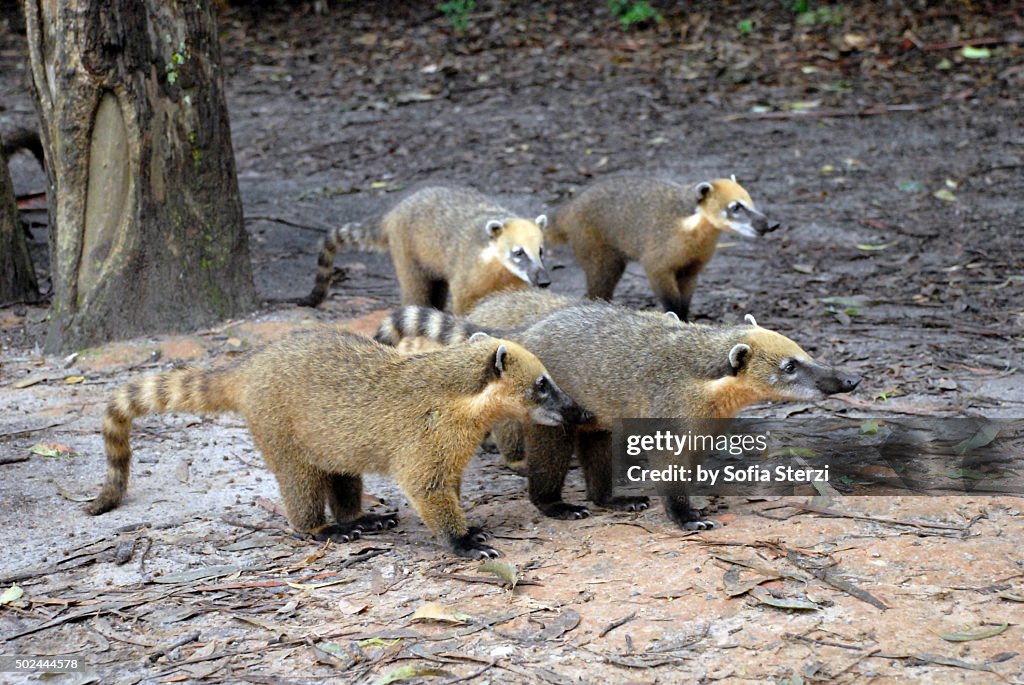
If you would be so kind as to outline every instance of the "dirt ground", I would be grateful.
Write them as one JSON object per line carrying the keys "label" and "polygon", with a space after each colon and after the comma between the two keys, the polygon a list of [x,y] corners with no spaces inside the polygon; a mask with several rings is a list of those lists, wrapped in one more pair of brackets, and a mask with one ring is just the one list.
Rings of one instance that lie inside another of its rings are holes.
{"label": "dirt ground", "polygon": [[[601,683],[1024,682],[1024,525],[1020,497],[877,497],[728,502],[722,529],[682,534],[657,507],[638,515],[599,511],[579,523],[545,519],[525,499],[525,483],[490,454],[478,454],[466,475],[463,497],[470,519],[490,529],[521,580],[512,591],[476,564],[445,555],[391,483],[371,478],[366,491],[402,512],[400,528],[347,545],[320,545],[288,535],[273,482],[238,418],[154,417],[135,422],[133,478],[124,506],[95,520],[79,510],[104,476],[100,419],[112,388],[143,371],[226,358],[312,320],[335,321],[367,334],[399,299],[389,258],[372,252],[338,255],[347,277],[315,312],[277,302],[309,291],[319,235],[338,222],[373,218],[410,187],[426,182],[470,183],[530,215],[549,210],[597,177],[632,170],[692,181],[734,174],[781,229],[757,241],[726,236],[693,299],[697,321],[738,322],[745,313],[799,341],[813,355],[865,375],[855,394],[826,402],[753,408],[750,415],[963,416],[1020,417],[1024,400],[1024,236],[1021,198],[1024,193],[1024,6],[1020,3],[846,3],[798,14],[786,3],[656,2],[664,21],[623,32],[602,3],[481,3],[461,35],[428,3],[307,3],[231,6],[221,13],[227,96],[258,290],[267,303],[262,311],[210,330],[114,343],[63,359],[39,353],[47,309],[15,305],[0,309],[0,516],[4,542],[0,585],[24,590],[0,597],[0,655],[76,655],[88,670],[49,682],[348,682]],[[0,13],[0,131],[32,123],[33,113],[17,16]],[[555,291],[582,294],[582,275],[570,252],[553,252]],[[628,270],[615,299],[638,309],[656,306],[640,269]],[[44,191],[44,178],[26,154],[10,164],[19,195]],[[46,288],[46,212],[27,210],[37,265]],[[583,500],[582,477],[571,472],[566,499]]]}

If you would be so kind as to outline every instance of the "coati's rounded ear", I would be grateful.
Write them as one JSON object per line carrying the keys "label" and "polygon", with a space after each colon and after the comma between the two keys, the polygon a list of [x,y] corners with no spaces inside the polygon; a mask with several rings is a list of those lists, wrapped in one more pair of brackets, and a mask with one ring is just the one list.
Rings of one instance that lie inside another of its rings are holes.
{"label": "coati's rounded ear", "polygon": [[745,315],[744,320],[747,324],[754,326],[758,326],[754,316],[749,313]]}
{"label": "coati's rounded ear", "polygon": [[698,203],[702,202],[711,191],[712,191],[713,187],[711,183],[707,182],[703,182],[698,184],[695,188],[698,196]]}
{"label": "coati's rounded ear", "polygon": [[504,222],[497,220],[491,220],[486,223],[485,229],[487,236],[492,239],[496,237],[500,233],[504,226]]}
{"label": "coati's rounded ear", "polygon": [[546,229],[548,225],[548,218],[545,214],[541,214],[536,217],[535,222],[542,230]]}
{"label": "coati's rounded ear", "polygon": [[680,318],[676,312],[672,311],[667,311],[663,313],[665,317],[676,321],[680,321]]}
{"label": "coati's rounded ear", "polygon": [[502,344],[497,349],[495,352],[493,362],[493,369],[496,376],[500,377],[504,371],[506,366],[509,353],[509,351],[506,345]]}
{"label": "coati's rounded ear", "polygon": [[730,365],[734,371],[737,371],[743,367],[747,361],[752,351],[751,346],[741,343],[736,345],[729,351],[729,359]]}
{"label": "coati's rounded ear", "polygon": [[478,331],[473,333],[468,340],[470,342],[476,342],[482,340],[488,339],[492,336],[483,331]]}

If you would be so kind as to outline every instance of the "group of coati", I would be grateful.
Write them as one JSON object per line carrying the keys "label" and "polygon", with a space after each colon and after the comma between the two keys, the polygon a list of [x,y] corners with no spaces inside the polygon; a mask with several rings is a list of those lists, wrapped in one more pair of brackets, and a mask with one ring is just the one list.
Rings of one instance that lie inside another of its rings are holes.
{"label": "group of coati", "polygon": [[[750,404],[766,400],[817,399],[856,388],[860,378],[815,361],[791,339],[759,326],[750,315],[743,326],[700,325],[686,322],[696,281],[725,230],[754,238],[775,229],[735,179],[720,179],[688,186],[654,178],[622,176],[599,181],[560,207],[553,217],[523,218],[469,187],[427,187],[408,195],[371,227],[349,223],[328,233],[321,246],[314,289],[301,303],[315,307],[327,295],[339,246],[389,248],[395,267],[403,305],[383,321],[374,341],[327,326],[305,329],[258,349],[233,365],[206,370],[180,369],[132,381],[115,392],[102,423],[108,463],[107,481],[87,511],[97,515],[118,506],[125,493],[130,463],[129,431],[132,419],[152,412],[240,413],[277,480],[291,527],[317,539],[350,540],[367,531],[397,525],[396,514],[361,515],[362,474],[378,473],[393,477],[430,530],[457,555],[481,559],[501,554],[486,544],[488,532],[468,525],[458,499],[463,471],[488,433],[510,465],[526,473],[530,500],[546,516],[572,520],[590,515],[586,506],[562,501],[562,486],[574,453],[583,467],[588,499],[601,508],[636,511],[648,508],[648,498],[612,495],[612,421],[633,418],[729,418]],[[550,294],[544,244],[568,242],[586,274],[588,300]],[[639,261],[666,312],[634,311],[609,302],[628,262]],[[665,497],[666,512],[679,526],[699,530],[714,525],[681,494]]]}

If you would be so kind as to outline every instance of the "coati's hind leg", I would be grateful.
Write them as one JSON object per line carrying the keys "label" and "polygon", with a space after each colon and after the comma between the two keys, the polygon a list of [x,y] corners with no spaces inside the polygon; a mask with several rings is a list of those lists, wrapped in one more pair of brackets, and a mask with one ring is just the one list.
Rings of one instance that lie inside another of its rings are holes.
{"label": "coati's hind leg", "polygon": [[441,311],[445,310],[447,303],[449,291],[449,285],[447,281],[443,280],[432,280],[430,283],[430,303],[432,307]]}
{"label": "coati's hind leg", "polygon": [[[267,463],[275,474],[290,526],[297,532],[313,534],[315,538],[321,530],[325,528],[325,506],[329,485],[329,475],[310,465],[298,457],[288,454],[275,453],[271,457],[268,452],[264,451]],[[316,539],[327,539],[323,537]]]}
{"label": "coati's hind leg", "polygon": [[[362,500],[362,477],[345,474],[329,474],[328,479],[327,502],[336,523],[330,527],[332,533],[342,535],[353,532],[365,532],[397,527],[399,519],[396,511],[383,514],[365,514],[360,516]],[[323,527],[319,532],[324,533]]]}
{"label": "coati's hind leg", "polygon": [[527,457],[528,473],[528,489],[531,502],[545,515],[554,518],[570,520],[586,518],[591,514],[586,506],[565,503],[562,499],[562,489],[573,452],[573,441],[571,435],[566,435],[566,428],[541,426],[534,424],[523,425],[524,435],[524,445]]}
{"label": "coati's hind leg", "polygon": [[587,283],[587,296],[592,299],[598,299],[611,300],[617,285],[626,267],[626,261],[616,252],[610,248],[593,246],[580,246],[576,253],[585,274]]}
{"label": "coati's hind leg", "polygon": [[526,457],[523,430],[521,424],[515,421],[503,421],[492,427],[491,436],[504,460],[505,465],[512,471],[521,476],[528,476],[529,472]]}
{"label": "coati's hind leg", "polygon": [[646,269],[649,282],[655,295],[667,311],[674,312],[683,321],[688,320],[690,299],[692,295],[692,290],[685,296],[679,291],[679,284],[676,277],[676,271],[669,269],[660,268],[658,269]]}
{"label": "coati's hind leg", "polygon": [[650,504],[649,498],[645,496],[612,496],[612,488],[613,472],[611,434],[605,431],[577,431],[577,453],[584,471],[587,487],[588,498],[600,507],[614,510],[636,512],[648,509]]}
{"label": "coati's hind leg", "polygon": [[401,294],[401,305],[406,306],[413,305],[431,307],[433,290],[432,281],[420,268],[413,258],[408,256],[400,249],[392,247],[391,253]]}

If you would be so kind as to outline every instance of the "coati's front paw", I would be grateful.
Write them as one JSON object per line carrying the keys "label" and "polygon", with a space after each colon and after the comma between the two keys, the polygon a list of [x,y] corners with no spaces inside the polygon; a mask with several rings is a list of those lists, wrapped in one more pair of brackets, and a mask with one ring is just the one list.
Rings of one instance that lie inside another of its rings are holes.
{"label": "coati's front paw", "polygon": [[478,527],[473,527],[468,529],[466,534],[461,536],[451,536],[448,542],[453,553],[462,557],[474,559],[488,559],[502,557],[501,551],[482,543],[490,538],[490,534]]}
{"label": "coati's front paw", "polygon": [[565,502],[556,502],[538,507],[544,515],[553,518],[565,520],[577,520],[586,518],[590,516],[591,512],[586,506],[569,504]]}
{"label": "coati's front paw", "polygon": [[722,524],[707,518],[705,511],[691,506],[689,498],[685,496],[681,497],[668,497],[665,503],[666,512],[677,525],[685,530],[698,531],[708,530],[720,527]]}
{"label": "coati's front paw", "polygon": [[648,497],[644,496],[621,496],[619,497],[612,497],[602,501],[594,502],[599,506],[611,510],[631,512],[639,512],[647,510],[650,505],[650,501]]}
{"label": "coati's front paw", "polygon": [[323,526],[311,532],[314,540],[321,541],[330,540],[334,542],[351,542],[357,540],[361,537],[361,530],[355,522],[342,524],[335,523]]}
{"label": "coati's front paw", "polygon": [[397,527],[399,521],[398,512],[390,512],[383,514],[366,514],[356,519],[352,524],[355,528],[363,532],[378,531]]}

